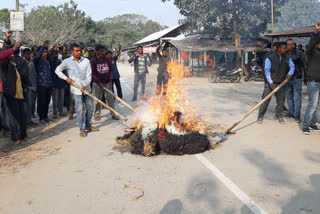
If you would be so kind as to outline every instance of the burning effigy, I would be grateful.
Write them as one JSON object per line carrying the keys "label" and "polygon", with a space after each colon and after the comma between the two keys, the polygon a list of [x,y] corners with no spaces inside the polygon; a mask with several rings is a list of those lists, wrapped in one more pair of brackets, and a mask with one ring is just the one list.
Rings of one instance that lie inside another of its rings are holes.
{"label": "burning effigy", "polygon": [[134,154],[149,156],[160,154],[176,155],[193,154],[201,153],[211,148],[215,148],[217,144],[226,139],[219,133],[223,133],[224,129],[218,125],[209,125],[196,114],[190,103],[187,90],[182,86],[181,81],[184,77],[185,73],[185,69],[184,65],[173,62],[169,62],[167,68],[170,78],[166,86],[166,96],[154,96],[148,100],[148,107],[140,115],[139,120],[134,127],[127,129],[125,134],[117,139],[117,143],[122,146],[130,147],[131,153]]}

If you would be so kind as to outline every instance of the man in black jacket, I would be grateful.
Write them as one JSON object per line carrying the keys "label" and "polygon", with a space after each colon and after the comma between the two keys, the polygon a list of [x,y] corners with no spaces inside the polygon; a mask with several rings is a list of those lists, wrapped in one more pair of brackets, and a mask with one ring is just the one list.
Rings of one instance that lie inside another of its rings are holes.
{"label": "man in black jacket", "polygon": [[[286,79],[289,81],[294,72],[295,67],[290,57],[286,54],[287,50],[286,43],[280,43],[278,47],[277,51],[269,55],[266,59],[264,64],[265,64],[264,71],[265,69],[266,80],[263,94],[261,99],[263,99],[268,95],[279,85]],[[285,95],[285,89],[281,88],[275,95],[277,104],[276,109],[276,117],[279,123],[283,124],[284,122],[282,117],[282,113],[284,109]],[[263,104],[262,104],[259,110],[258,123],[261,124],[263,120],[264,115],[266,112],[271,99],[271,98]]]}
{"label": "man in black jacket", "polygon": [[288,53],[292,60],[295,65],[295,70],[294,74],[291,79],[286,85],[286,95],[288,106],[288,111],[289,117],[294,117],[297,122],[300,123],[301,121],[300,116],[301,112],[302,98],[302,86],[303,82],[302,79],[303,77],[305,81],[306,73],[306,62],[304,53],[296,49],[294,41],[291,39],[289,39],[285,42],[287,43]]}
{"label": "man in black jacket", "polygon": [[[2,63],[3,81],[3,93],[5,97],[8,109],[10,130],[11,132],[11,139],[18,143],[23,142],[27,136],[27,127],[25,114],[24,101],[25,98],[23,92],[24,88],[30,85],[30,82],[28,78],[28,70],[26,62],[22,58],[20,59],[17,55],[19,47],[14,46],[15,52],[15,56],[10,57]],[[5,45],[10,45],[10,35],[7,34],[7,37],[5,41]]]}
{"label": "man in black jacket", "polygon": [[317,113],[317,108],[319,108],[320,98],[319,100],[320,94],[320,37],[319,33],[320,29],[320,22],[316,23],[314,33],[312,34],[306,54],[308,59],[307,82],[307,91],[309,99],[308,102],[308,106],[306,110],[303,125],[303,134],[310,135],[310,129],[314,131],[320,131],[316,124],[319,120],[318,111]]}

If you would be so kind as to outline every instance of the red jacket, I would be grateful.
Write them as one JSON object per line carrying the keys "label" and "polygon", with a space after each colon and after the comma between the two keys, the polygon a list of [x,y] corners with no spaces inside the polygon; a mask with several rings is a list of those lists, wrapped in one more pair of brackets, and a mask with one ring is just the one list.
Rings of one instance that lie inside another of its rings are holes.
{"label": "red jacket", "polygon": [[[0,52],[0,61],[8,57],[14,53],[14,51],[11,47],[11,49],[9,49],[5,51]],[[3,90],[2,85],[2,78],[0,74],[0,92],[4,91]]]}
{"label": "red jacket", "polygon": [[14,51],[12,48],[1,52],[0,53],[0,60],[2,60],[8,57],[14,53]]}

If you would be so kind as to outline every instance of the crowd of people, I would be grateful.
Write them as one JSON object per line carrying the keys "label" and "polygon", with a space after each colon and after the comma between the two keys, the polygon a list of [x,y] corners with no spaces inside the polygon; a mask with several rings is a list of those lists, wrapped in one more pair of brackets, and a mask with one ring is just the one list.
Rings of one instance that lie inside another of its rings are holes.
{"label": "crowd of people", "polygon": [[[48,125],[50,121],[48,115],[50,102],[52,102],[53,112],[53,119],[68,116],[71,121],[75,112],[78,119],[81,137],[86,137],[88,132],[99,131],[98,128],[92,126],[92,117],[96,121],[101,121],[101,104],[90,97],[84,91],[90,93],[100,100],[104,100],[111,108],[115,109],[115,99],[108,91],[116,88],[118,97],[123,98],[123,96],[117,64],[121,51],[121,45],[116,52],[109,51],[104,45],[98,45],[94,48],[82,50],[79,44],[73,43],[70,47],[54,44],[50,48],[50,41],[45,41],[41,46],[21,49],[21,42],[16,42],[13,46],[10,39],[13,32],[7,31],[3,50],[0,54],[0,131],[9,130],[13,141],[20,143],[27,139],[27,126]],[[303,83],[307,85],[308,105],[304,116],[302,133],[310,135],[310,131],[320,131],[316,124],[319,120],[317,113],[320,102],[320,23],[317,23],[305,54],[302,47],[297,47],[292,39],[274,44],[271,51],[265,55],[263,66],[265,73],[265,83],[262,98],[266,97],[286,79],[287,85],[275,93],[276,101],[276,118],[280,124],[284,124],[283,113],[285,101],[287,98],[288,110],[286,116],[295,118],[296,122],[301,123],[302,89]],[[143,47],[139,46],[136,52],[127,60],[134,65],[134,85],[132,102],[136,101],[138,97],[138,89],[141,82],[141,99],[145,99],[146,76],[151,65],[150,59],[143,52]],[[166,87],[169,80],[169,75],[167,69],[167,63],[171,60],[163,42],[156,50],[159,61],[156,95],[166,95]],[[258,115],[258,124],[262,123],[270,101],[270,99],[260,107]],[[112,120],[120,120],[114,113],[110,111]],[[39,121],[34,120],[38,114]],[[67,109],[68,115],[63,109]]]}
{"label": "crowd of people", "polygon": [[[41,125],[48,125],[50,121],[48,115],[50,102],[52,102],[53,114],[52,120],[68,116],[71,121],[73,119],[73,115],[76,111],[79,123],[80,131],[80,136],[85,137],[89,131],[97,131],[99,130],[91,125],[91,120],[93,116],[96,121],[100,121],[101,105],[94,101],[89,97],[83,94],[84,89],[99,99],[104,99],[113,110],[115,99],[103,89],[113,90],[113,86],[115,86],[118,96],[123,97],[120,80],[120,75],[117,67],[117,63],[121,50],[120,44],[118,50],[115,54],[102,45],[98,45],[93,49],[88,49],[82,50],[78,44],[73,44],[69,47],[57,44],[53,44],[50,48],[50,42],[46,41],[39,47],[26,48],[22,49],[20,41],[12,45],[11,40],[12,32],[7,30],[2,52],[0,52],[0,131],[2,135],[5,132],[10,132],[12,140],[18,143],[24,142],[27,137],[27,127],[31,127]],[[73,82],[81,86],[82,90],[75,88],[72,84]],[[119,120],[119,118],[111,112],[112,120]],[[38,115],[39,120],[35,120]]]}
{"label": "crowd of people", "polygon": [[[310,136],[310,130],[319,132],[320,130],[316,124],[320,120],[317,110],[320,104],[320,37],[319,33],[320,29],[320,23],[317,23],[306,50],[305,54],[301,46],[297,47],[292,39],[289,39],[285,42],[280,42],[273,45],[272,50],[265,55],[263,68],[264,68],[266,80],[262,97],[263,99],[266,97],[285,80],[287,81],[286,85],[275,93],[276,101],[276,118],[280,124],[284,124],[283,113],[285,101],[287,98],[288,112],[285,116],[294,118],[298,123],[302,122],[301,118],[302,94],[302,88],[303,84],[307,85],[308,105],[304,115],[302,133]],[[267,110],[270,100],[268,100],[260,107],[257,122],[262,125],[264,116]]]}

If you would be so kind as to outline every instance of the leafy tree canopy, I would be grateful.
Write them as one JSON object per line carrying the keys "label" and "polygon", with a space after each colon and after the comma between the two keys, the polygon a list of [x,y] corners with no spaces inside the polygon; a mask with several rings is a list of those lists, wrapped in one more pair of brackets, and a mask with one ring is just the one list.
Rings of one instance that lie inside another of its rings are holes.
{"label": "leafy tree canopy", "polygon": [[[191,31],[203,32],[213,34],[218,39],[225,39],[232,38],[237,41],[234,43],[240,42],[240,37],[245,38],[250,38],[260,36],[267,28],[267,24],[271,22],[271,5],[270,0],[174,0],[174,4],[180,9],[180,12],[185,18],[183,22],[189,23]],[[275,17],[279,17],[280,13],[278,10],[279,6],[284,4],[285,0],[274,0],[275,7]],[[160,0],[164,2],[169,0]]]}
{"label": "leafy tree canopy", "polygon": [[288,0],[279,10],[281,13],[281,15],[278,22],[275,26],[274,28],[275,32],[283,31],[291,29],[299,28],[312,25],[318,21],[319,21],[320,2],[317,0]]}

